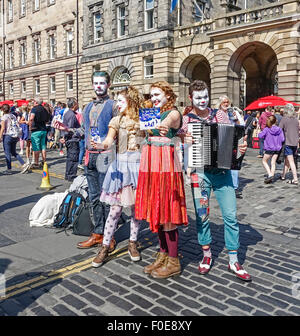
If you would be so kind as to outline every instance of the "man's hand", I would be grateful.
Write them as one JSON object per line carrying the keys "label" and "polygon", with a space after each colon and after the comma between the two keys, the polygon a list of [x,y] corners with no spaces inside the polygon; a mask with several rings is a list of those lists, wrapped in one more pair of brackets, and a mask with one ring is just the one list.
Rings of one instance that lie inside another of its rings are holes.
{"label": "man's hand", "polygon": [[97,143],[92,140],[91,141],[91,147],[96,150],[105,149],[105,151],[108,147],[108,145],[103,142],[104,143]]}
{"label": "man's hand", "polygon": [[242,155],[245,154],[245,153],[247,149],[247,142],[248,141],[244,140],[243,144],[241,144],[238,146],[239,150]]}
{"label": "man's hand", "polygon": [[61,122],[59,121],[55,121],[54,124],[54,128],[57,129],[64,131],[69,132],[69,128]]}
{"label": "man's hand", "polygon": [[184,139],[184,143],[188,145],[192,145],[194,141],[193,137],[191,133],[186,133]]}

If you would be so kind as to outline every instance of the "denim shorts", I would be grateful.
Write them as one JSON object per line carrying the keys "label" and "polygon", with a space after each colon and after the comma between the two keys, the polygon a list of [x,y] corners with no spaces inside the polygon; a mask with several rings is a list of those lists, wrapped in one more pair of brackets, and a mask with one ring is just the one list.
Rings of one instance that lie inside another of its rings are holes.
{"label": "denim shorts", "polygon": [[284,155],[286,156],[291,155],[295,156],[296,155],[297,147],[298,146],[291,146],[285,145]]}
{"label": "denim shorts", "polygon": [[265,150],[265,154],[273,155],[278,154],[279,154],[280,151]]}

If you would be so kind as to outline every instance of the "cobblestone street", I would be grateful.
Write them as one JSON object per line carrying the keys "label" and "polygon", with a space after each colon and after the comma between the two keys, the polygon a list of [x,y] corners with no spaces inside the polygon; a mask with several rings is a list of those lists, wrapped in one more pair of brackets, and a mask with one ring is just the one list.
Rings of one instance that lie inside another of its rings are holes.
{"label": "cobblestone street", "polygon": [[[249,149],[240,176],[243,198],[238,200],[238,215],[240,226],[240,240],[239,259],[253,277],[252,283],[244,283],[227,270],[228,257],[224,245],[224,232],[221,216],[214,195],[211,202],[211,223],[213,239],[212,248],[214,262],[210,273],[204,277],[199,274],[197,266],[202,254],[196,238],[195,219],[190,191],[187,187],[187,200],[190,221],[187,227],[180,229],[179,253],[181,257],[182,275],[165,280],[155,279],[143,274],[143,267],[151,262],[158,246],[157,237],[149,231],[144,222],[139,237],[142,261],[135,263],[131,262],[127,253],[128,223],[120,227],[116,236],[118,243],[117,249],[107,263],[97,269],[91,268],[91,262],[97,250],[77,251],[67,258],[38,267],[33,266],[26,272],[15,271],[15,276],[10,275],[6,282],[6,297],[0,303],[0,315],[17,315],[22,316],[35,315],[84,316],[88,315],[107,316],[208,316],[224,315],[229,316],[249,315],[296,316],[300,314],[300,294],[299,290],[300,272],[300,215],[299,188],[279,180],[269,186],[263,183],[264,170],[254,150]],[[9,255],[10,249],[19,244],[15,242],[0,248],[0,258],[7,261],[7,267],[15,262]],[[59,162],[50,166],[52,173],[63,174],[64,164]],[[62,240],[75,241],[73,235],[67,236],[63,233],[58,233]],[[50,229],[41,228],[37,230],[49,230],[51,236],[56,234]],[[23,220],[22,225],[28,226],[28,222]],[[55,157],[51,152],[48,157]],[[81,237],[75,237],[79,242]],[[4,216],[5,211],[0,214]]]}

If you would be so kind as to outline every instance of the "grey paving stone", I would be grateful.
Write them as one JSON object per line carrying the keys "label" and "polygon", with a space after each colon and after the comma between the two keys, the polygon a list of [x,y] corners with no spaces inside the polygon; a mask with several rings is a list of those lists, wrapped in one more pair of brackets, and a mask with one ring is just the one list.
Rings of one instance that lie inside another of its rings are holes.
{"label": "grey paving stone", "polygon": [[271,296],[286,302],[295,306],[300,306],[300,300],[299,300],[295,298],[291,295],[287,295],[280,292],[273,292],[272,291]]}
{"label": "grey paving stone", "polygon": [[249,288],[247,283],[242,284],[244,285],[237,284],[233,283],[235,284],[230,284],[229,287],[235,289],[241,293],[245,294],[251,297],[251,296],[255,296],[256,293],[257,292]]}
{"label": "grey paving stone", "polygon": [[172,288],[175,292],[176,289],[176,291],[181,293],[182,294],[186,295],[195,299],[199,297],[200,295],[201,294],[193,290],[191,290],[187,288],[177,284],[172,284]]}
{"label": "grey paving stone", "polygon": [[138,295],[134,294],[130,294],[124,297],[128,300],[128,301],[133,303],[142,308],[147,309],[148,309],[153,306],[153,303],[149,301]]}
{"label": "grey paving stone", "polygon": [[162,307],[156,307],[152,308],[150,312],[154,315],[157,316],[175,316],[175,314],[174,313],[167,310]]}
{"label": "grey paving stone", "polygon": [[148,285],[149,289],[150,288],[155,292],[157,292],[167,297],[172,297],[176,295],[176,292],[170,289],[170,287],[173,288],[173,286],[171,286],[168,288],[159,284],[155,283]]}
{"label": "grey paving stone", "polygon": [[221,313],[210,308],[206,307],[200,310],[201,314],[202,313],[206,316],[223,316],[226,314],[222,313]]}
{"label": "grey paving stone", "polygon": [[84,302],[79,299],[73,295],[72,296],[71,294],[61,298],[61,300],[68,304],[69,305],[77,309],[77,310],[81,310],[83,308],[88,304]]}
{"label": "grey paving stone", "polygon": [[125,300],[118,296],[113,295],[107,298],[108,303],[109,302],[117,306],[117,307],[126,311],[128,311],[133,308],[134,305],[131,303]]}
{"label": "grey paving stone", "polygon": [[265,312],[258,310],[257,310],[251,315],[256,316],[271,316]]}
{"label": "grey paving stone", "polygon": [[79,294],[85,291],[85,289],[66,279],[64,280],[60,283],[61,286],[66,288],[73,293]]}
{"label": "grey paving stone", "polygon": [[153,316],[147,312],[139,308],[134,308],[136,309],[132,309],[130,312],[130,315],[135,316]]}
{"label": "grey paving stone", "polygon": [[204,286],[200,285],[195,289],[198,293],[203,294],[205,294],[209,296],[222,301],[226,299],[226,295],[222,294]]}
{"label": "grey paving stone", "polygon": [[270,304],[271,305],[275,307],[278,307],[284,309],[288,307],[288,304],[282,301],[266,295],[260,294],[257,298],[264,301],[265,302]]}
{"label": "grey paving stone", "polygon": [[110,276],[109,279],[111,279],[120,284],[126,287],[132,287],[136,285],[136,282],[128,280],[117,274],[114,274]]}
{"label": "grey paving stone", "polygon": [[181,311],[181,315],[184,316],[199,316],[199,314],[195,312],[188,309],[185,309]]}
{"label": "grey paving stone", "polygon": [[228,305],[226,305],[215,300],[211,298],[204,295],[199,299],[203,305],[207,305],[213,308],[216,308],[222,311],[225,311],[228,307]]}
{"label": "grey paving stone", "polygon": [[274,313],[274,315],[279,316],[293,316],[293,314],[285,311],[280,310],[276,310]]}
{"label": "grey paving stone", "polygon": [[123,295],[128,293],[129,291],[121,286],[118,285],[114,283],[107,281],[103,284],[103,287],[109,290],[115,294],[118,293],[119,295]]}
{"label": "grey paving stone", "polygon": [[192,300],[184,296],[180,295],[178,295],[178,296],[174,298],[174,301],[178,303],[180,303],[184,305],[189,308],[194,309],[200,309],[201,307],[202,306],[200,301]]}
{"label": "grey paving stone", "polygon": [[91,291],[93,293],[101,297],[107,297],[112,294],[111,293],[111,292],[107,290],[106,289],[101,287],[94,284],[91,285],[86,288]]}
{"label": "grey paving stone", "polygon": [[43,307],[39,306],[35,307],[31,309],[33,313],[37,316],[53,316],[53,314],[51,313]]}
{"label": "grey paving stone", "polygon": [[165,307],[171,311],[175,312],[179,312],[182,308],[183,307],[176,303],[175,304],[175,300],[173,301],[170,300],[166,298],[159,298],[161,299],[157,299],[156,302],[158,304]]}
{"label": "grey paving stone", "polygon": [[59,304],[55,306],[52,309],[60,316],[78,316],[78,314],[77,314],[73,311],[68,308],[64,305],[63,304]]}
{"label": "grey paving stone", "polygon": [[147,288],[141,286],[137,286],[133,288],[132,287],[132,291],[134,291],[149,298],[155,299],[159,297],[159,294],[154,291],[151,290]]}
{"label": "grey paving stone", "polygon": [[97,296],[93,294],[86,292],[82,294],[81,293],[81,297],[85,299],[90,303],[88,304],[91,304],[97,307],[99,307],[103,305],[104,303],[105,305],[105,301],[101,299]]}
{"label": "grey paving stone", "polygon": [[261,300],[256,299],[252,297],[246,296],[242,296],[238,298],[240,299],[239,300],[243,301],[243,302],[248,304],[251,305],[257,309],[261,309],[261,310],[269,312],[273,312],[275,308],[271,305],[266,303]]}
{"label": "grey paving stone", "polygon": [[25,309],[17,302],[14,299],[10,298],[10,299],[5,300],[0,303],[0,308],[6,313],[10,316],[16,316]]}
{"label": "grey paving stone", "polygon": [[102,313],[95,309],[91,307],[89,307],[82,310],[82,312],[87,316],[105,316]]}
{"label": "grey paving stone", "polygon": [[87,285],[91,284],[91,281],[85,278],[80,275],[77,274],[70,277],[70,280],[74,281],[79,284],[83,286],[87,286]]}
{"label": "grey paving stone", "polygon": [[243,311],[248,311],[246,312],[251,313],[251,310],[252,312],[254,308],[237,300],[231,298],[227,300],[224,302],[231,306],[234,306],[238,308]]}

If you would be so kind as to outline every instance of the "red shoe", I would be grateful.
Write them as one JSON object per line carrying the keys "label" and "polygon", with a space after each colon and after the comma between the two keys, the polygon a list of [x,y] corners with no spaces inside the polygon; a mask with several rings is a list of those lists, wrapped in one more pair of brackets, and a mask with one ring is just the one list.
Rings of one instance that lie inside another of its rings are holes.
{"label": "red shoe", "polygon": [[208,257],[204,257],[200,263],[199,262],[199,267],[198,267],[200,274],[204,275],[208,273],[210,270],[212,263],[212,259]]}
{"label": "red shoe", "polygon": [[237,277],[238,278],[244,281],[250,281],[252,280],[250,274],[245,270],[243,268],[238,262],[233,263],[235,264],[229,264],[228,266],[228,270],[236,275]]}

